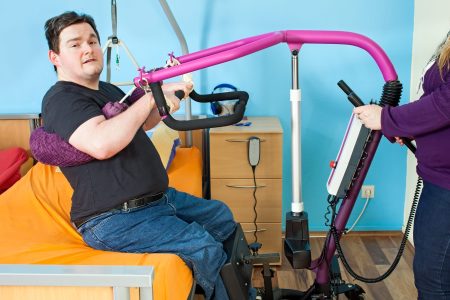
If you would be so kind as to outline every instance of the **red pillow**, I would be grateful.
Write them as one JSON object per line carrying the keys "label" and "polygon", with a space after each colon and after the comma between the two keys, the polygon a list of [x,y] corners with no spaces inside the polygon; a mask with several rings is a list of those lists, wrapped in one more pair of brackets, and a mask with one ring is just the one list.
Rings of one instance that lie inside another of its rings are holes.
{"label": "red pillow", "polygon": [[21,178],[20,172],[20,168],[23,163],[28,160],[28,153],[23,149],[18,147],[8,148],[9,149],[0,150],[0,194],[6,190]]}

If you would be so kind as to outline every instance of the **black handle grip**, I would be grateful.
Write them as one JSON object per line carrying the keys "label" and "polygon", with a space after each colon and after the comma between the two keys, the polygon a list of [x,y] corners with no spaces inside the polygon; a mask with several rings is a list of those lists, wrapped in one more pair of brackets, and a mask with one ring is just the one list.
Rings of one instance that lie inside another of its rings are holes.
{"label": "black handle grip", "polygon": [[189,95],[191,99],[197,102],[202,103],[207,103],[219,101],[236,100],[238,100],[246,97],[248,100],[248,95],[246,92],[240,91],[235,91],[219,93],[205,94],[204,95],[200,94],[199,94],[193,90]]}
{"label": "black handle grip", "polygon": [[405,146],[414,154],[415,154],[416,150],[416,148],[412,143],[411,139],[402,137],[401,139],[402,139]]}
{"label": "black handle grip", "polygon": [[165,100],[165,98],[164,94],[162,90],[161,83],[159,82],[153,82],[149,84],[158,110],[161,117],[162,116],[163,117],[169,114],[170,110]]}
{"label": "black handle grip", "polygon": [[176,92],[175,90],[175,96],[179,98],[181,100],[183,99],[185,95],[184,93],[185,92],[181,90],[177,90]]}
{"label": "black handle grip", "polygon": [[[183,131],[207,128],[221,127],[235,124],[242,120],[249,97],[248,93],[243,91],[222,93],[207,95],[200,95],[193,91],[188,95],[194,100],[198,102],[208,102],[230,100],[238,100],[234,107],[234,113],[230,115],[210,118],[191,120],[182,121],[174,119],[169,113],[169,108],[167,107],[162,89],[161,84],[156,82],[157,83],[150,83],[150,87],[152,91],[157,107],[161,116],[164,117],[163,122],[172,129]],[[184,91],[176,91],[175,94],[181,99],[184,95]]]}
{"label": "black handle grip", "polygon": [[365,105],[364,103],[343,80],[340,80],[337,84],[347,95],[350,102],[356,107]]}

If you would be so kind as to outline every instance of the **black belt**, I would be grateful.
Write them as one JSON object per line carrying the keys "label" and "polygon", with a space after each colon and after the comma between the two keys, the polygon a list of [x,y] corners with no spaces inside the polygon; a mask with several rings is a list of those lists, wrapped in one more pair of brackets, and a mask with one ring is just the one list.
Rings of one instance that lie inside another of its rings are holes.
{"label": "black belt", "polygon": [[[144,196],[129,200],[123,203],[112,208],[111,210],[124,210],[128,209],[137,208],[158,200],[162,198],[164,194],[163,192],[157,194]],[[98,214],[91,215],[84,217],[81,218],[77,220],[73,221],[73,224],[78,228],[89,220],[102,213],[98,213]]]}

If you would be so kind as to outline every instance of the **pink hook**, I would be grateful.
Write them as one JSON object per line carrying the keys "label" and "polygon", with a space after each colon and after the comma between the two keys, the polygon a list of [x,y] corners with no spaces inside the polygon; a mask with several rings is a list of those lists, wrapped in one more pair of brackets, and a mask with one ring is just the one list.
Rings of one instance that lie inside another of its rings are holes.
{"label": "pink hook", "polygon": [[173,63],[173,59],[175,56],[174,57],[174,52],[173,51],[169,53],[168,54],[170,58],[170,62]]}

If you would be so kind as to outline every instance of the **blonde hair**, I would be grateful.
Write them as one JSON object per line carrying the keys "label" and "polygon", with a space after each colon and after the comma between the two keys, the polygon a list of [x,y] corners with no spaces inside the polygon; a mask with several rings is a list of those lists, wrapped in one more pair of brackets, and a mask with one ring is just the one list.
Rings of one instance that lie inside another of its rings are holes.
{"label": "blonde hair", "polygon": [[443,73],[446,67],[448,71],[450,68],[450,31],[449,31],[446,36],[446,37],[439,45],[432,56],[429,62],[434,61],[436,61],[437,64],[439,69],[442,80],[443,80]]}
{"label": "blonde hair", "polygon": [[447,35],[446,41],[443,44],[439,52],[437,59],[437,61],[441,75],[441,78],[445,67],[446,67],[448,71],[450,68],[450,31]]}

